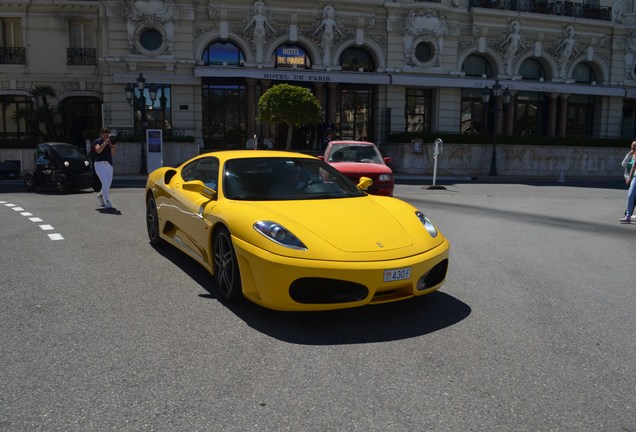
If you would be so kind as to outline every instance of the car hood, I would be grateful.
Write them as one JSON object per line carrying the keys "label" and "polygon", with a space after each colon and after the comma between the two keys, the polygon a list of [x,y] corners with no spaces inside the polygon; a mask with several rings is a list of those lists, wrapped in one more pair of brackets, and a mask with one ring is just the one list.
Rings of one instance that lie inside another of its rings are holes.
{"label": "car hood", "polygon": [[358,175],[371,174],[391,174],[392,170],[387,166],[382,164],[372,163],[346,162],[336,162],[330,164],[339,171],[346,174]]}
{"label": "car hood", "polygon": [[258,220],[270,220],[282,225],[300,239],[308,248],[309,256],[314,259],[336,260],[341,259],[364,259],[368,260],[397,258],[424,252],[433,248],[444,241],[442,235],[432,239],[415,214],[416,209],[403,201],[388,197],[365,196],[356,198],[306,200],[302,201],[274,201],[240,202],[246,207],[243,211],[250,215],[249,225],[251,233],[243,232],[250,238],[243,238],[248,242],[282,255],[295,256],[307,255],[291,249],[276,245],[251,229],[251,225]]}

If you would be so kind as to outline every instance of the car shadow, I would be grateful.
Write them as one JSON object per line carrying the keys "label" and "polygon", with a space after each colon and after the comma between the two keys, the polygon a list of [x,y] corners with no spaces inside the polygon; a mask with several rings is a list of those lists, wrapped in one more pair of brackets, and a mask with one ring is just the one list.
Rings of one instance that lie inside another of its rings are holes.
{"label": "car shadow", "polygon": [[431,294],[398,302],[331,311],[315,312],[284,312],[271,310],[247,301],[228,303],[219,296],[213,276],[187,255],[170,246],[154,247],[157,252],[176,265],[205,290],[208,294],[199,294],[201,298],[219,301],[238,317],[255,330],[279,340],[295,344],[310,345],[332,345],[373,343],[413,338],[432,333],[459,323],[471,314],[471,309],[468,305],[448,294],[438,291]]}

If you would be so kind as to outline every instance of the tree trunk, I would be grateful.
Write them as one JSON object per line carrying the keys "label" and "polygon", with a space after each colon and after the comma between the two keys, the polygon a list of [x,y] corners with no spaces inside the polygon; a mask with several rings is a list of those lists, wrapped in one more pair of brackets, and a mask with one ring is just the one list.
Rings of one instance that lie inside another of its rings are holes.
{"label": "tree trunk", "polygon": [[291,147],[292,137],[293,126],[292,124],[288,124],[287,134],[286,149],[287,151],[291,151]]}

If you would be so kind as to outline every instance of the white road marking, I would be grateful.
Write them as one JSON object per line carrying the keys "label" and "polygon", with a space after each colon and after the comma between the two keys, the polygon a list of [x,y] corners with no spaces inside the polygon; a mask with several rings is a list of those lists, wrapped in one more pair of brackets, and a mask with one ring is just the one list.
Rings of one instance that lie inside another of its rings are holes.
{"label": "white road marking", "polygon": [[[33,216],[30,212],[24,210],[24,208],[14,205],[16,204],[9,203],[5,201],[0,201],[0,203],[9,208],[17,212],[21,212],[20,215],[27,217],[32,222],[44,222],[41,218],[37,217],[28,217]],[[57,233],[48,234],[49,239],[55,241],[60,240],[64,240],[64,238],[61,234]],[[54,227],[48,224],[43,224],[38,226],[43,230],[47,231],[54,230]]]}

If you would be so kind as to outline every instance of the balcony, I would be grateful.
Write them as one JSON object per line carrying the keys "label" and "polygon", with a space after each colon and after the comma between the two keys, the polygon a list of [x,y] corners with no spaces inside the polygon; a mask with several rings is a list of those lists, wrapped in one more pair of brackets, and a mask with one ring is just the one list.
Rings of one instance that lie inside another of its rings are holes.
{"label": "balcony", "polygon": [[96,65],[96,48],[67,48],[67,65]]}
{"label": "balcony", "polygon": [[535,13],[560,16],[564,16],[611,21],[611,7],[595,5],[591,5],[581,2],[559,0],[551,1],[545,0],[541,1],[519,0],[470,0],[470,7],[495,9]]}
{"label": "balcony", "polygon": [[11,64],[26,65],[26,53],[24,47],[0,47],[0,64]]}

